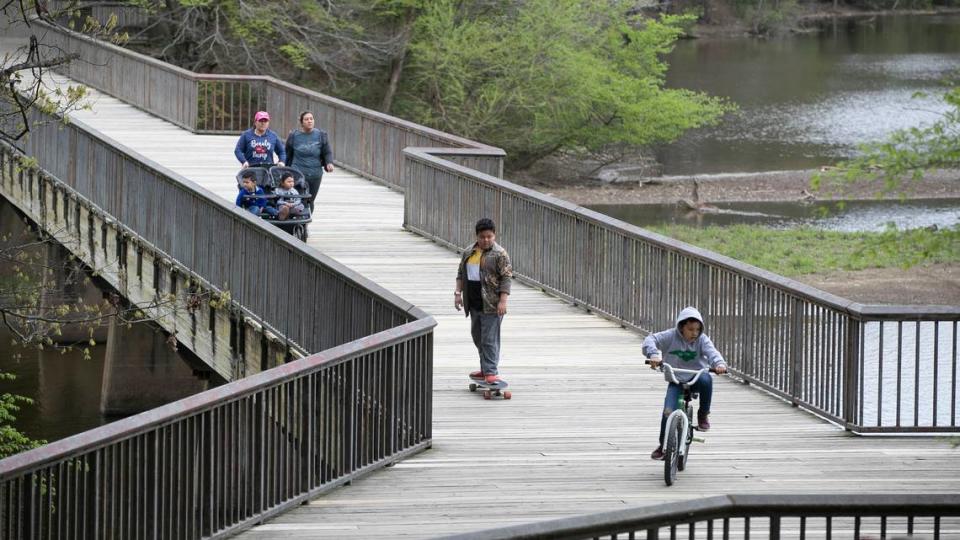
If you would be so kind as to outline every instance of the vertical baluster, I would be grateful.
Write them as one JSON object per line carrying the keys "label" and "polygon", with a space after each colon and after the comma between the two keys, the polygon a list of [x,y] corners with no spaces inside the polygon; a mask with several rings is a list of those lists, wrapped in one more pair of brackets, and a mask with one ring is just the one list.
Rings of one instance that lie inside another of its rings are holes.
{"label": "vertical baluster", "polygon": [[[864,414],[866,389],[865,382],[866,360],[864,355],[866,336],[866,326],[862,324],[862,333],[859,346],[859,353],[856,359],[859,377],[859,383],[857,388],[858,402],[859,406],[857,420],[858,425],[866,425],[867,421]],[[842,324],[843,319],[840,318]]]}
{"label": "vertical baluster", "polygon": [[769,540],[779,540],[780,536],[780,516],[771,516],[769,519]]}
{"label": "vertical baluster", "polygon": [[142,482],[141,473],[143,461],[140,449],[141,436],[137,436],[130,439],[130,477],[131,491],[128,503],[130,507],[129,515],[130,517],[130,529],[133,539],[139,539],[141,522],[140,519],[140,511],[142,504],[142,496],[144,488]]}
{"label": "vertical baluster", "polygon": [[939,364],[940,360],[939,353],[939,335],[940,321],[933,321],[934,339],[933,346],[934,350],[933,355],[933,366],[932,391],[933,395],[932,404],[932,426],[938,426],[938,410],[937,406],[938,396]]}
{"label": "vertical baluster", "polygon": [[957,427],[956,419],[957,403],[958,369],[957,371],[958,355],[958,321],[954,321],[952,327],[952,335],[953,339],[952,348],[952,361],[951,396],[950,427]]}
{"label": "vertical baluster", "polygon": [[898,320],[897,325],[897,373],[896,396],[896,427],[901,427],[901,408],[902,394],[901,390],[902,386],[902,360],[903,338],[903,322]]}
{"label": "vertical baluster", "polygon": [[882,415],[883,392],[884,388],[883,379],[884,357],[885,350],[884,345],[884,321],[878,321],[878,326],[879,340],[878,365],[877,374],[878,372],[877,395],[877,427],[883,426]]}
{"label": "vertical baluster", "polygon": [[914,415],[913,426],[919,426],[919,398],[920,380],[919,371],[921,359],[920,353],[921,333],[921,321],[915,321],[915,345],[914,368],[914,379],[913,383],[914,395]]}

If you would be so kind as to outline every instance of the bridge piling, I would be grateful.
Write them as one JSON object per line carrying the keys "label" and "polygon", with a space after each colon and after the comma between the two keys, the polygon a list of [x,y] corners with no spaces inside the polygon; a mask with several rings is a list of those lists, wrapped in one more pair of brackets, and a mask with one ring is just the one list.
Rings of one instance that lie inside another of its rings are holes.
{"label": "bridge piling", "polygon": [[101,395],[101,412],[106,415],[129,415],[148,410],[206,390],[208,383],[195,376],[192,370],[175,350],[175,344],[166,333],[148,323],[139,323],[126,326],[114,316],[109,323]]}

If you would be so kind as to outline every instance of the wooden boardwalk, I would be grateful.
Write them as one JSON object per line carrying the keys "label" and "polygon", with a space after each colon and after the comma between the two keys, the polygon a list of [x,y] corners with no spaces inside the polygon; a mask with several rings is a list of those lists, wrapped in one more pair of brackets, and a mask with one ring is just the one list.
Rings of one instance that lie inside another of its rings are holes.
{"label": "wooden boardwalk", "polygon": [[[504,323],[502,373],[515,392],[512,401],[487,401],[467,390],[466,374],[478,365],[465,319],[452,308],[457,255],[402,229],[402,196],[384,187],[338,170],[324,178],[308,243],[431,313],[438,321],[435,340],[434,448],[333,492],[240,535],[244,538],[317,538],[426,537],[723,493],[934,493],[960,492],[960,450],[944,439],[856,437],[764,393],[725,378],[717,379],[712,431],[705,435],[707,443],[694,445],[688,469],[670,489],[662,483],[662,463],[648,459],[655,444],[664,385],[660,375],[643,368],[638,335],[526,286],[516,285]],[[76,117],[129,147],[233,201],[237,163],[232,154],[236,136],[197,136],[108,97],[97,96],[93,111],[75,113]]]}

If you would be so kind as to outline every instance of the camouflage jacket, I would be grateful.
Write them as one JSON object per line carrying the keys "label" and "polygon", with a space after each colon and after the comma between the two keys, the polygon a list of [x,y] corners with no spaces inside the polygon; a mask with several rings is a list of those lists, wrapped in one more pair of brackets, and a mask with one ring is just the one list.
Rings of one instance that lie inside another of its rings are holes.
{"label": "camouflage jacket", "polygon": [[[511,294],[512,268],[509,255],[499,244],[495,243],[492,247],[481,254],[480,271],[483,311],[484,313],[495,314],[501,293]],[[466,266],[466,261],[473,253],[477,246],[475,242],[463,252],[458,269],[457,280],[462,283],[464,305],[469,307]],[[465,309],[466,314],[469,315],[469,309]]]}

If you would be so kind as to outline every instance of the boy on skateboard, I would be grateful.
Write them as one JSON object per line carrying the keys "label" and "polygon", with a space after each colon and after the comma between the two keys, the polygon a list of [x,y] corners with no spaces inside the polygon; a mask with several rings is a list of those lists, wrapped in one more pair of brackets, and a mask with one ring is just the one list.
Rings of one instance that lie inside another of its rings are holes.
{"label": "boy on skateboard", "polygon": [[472,337],[480,358],[480,370],[470,374],[471,379],[484,380],[487,384],[495,384],[499,381],[498,372],[500,345],[500,328],[503,316],[507,313],[507,301],[511,288],[512,268],[508,254],[496,241],[496,226],[490,218],[482,218],[475,224],[476,242],[464,250],[457,272],[454,306],[459,311],[464,308],[466,316],[470,316]]}

